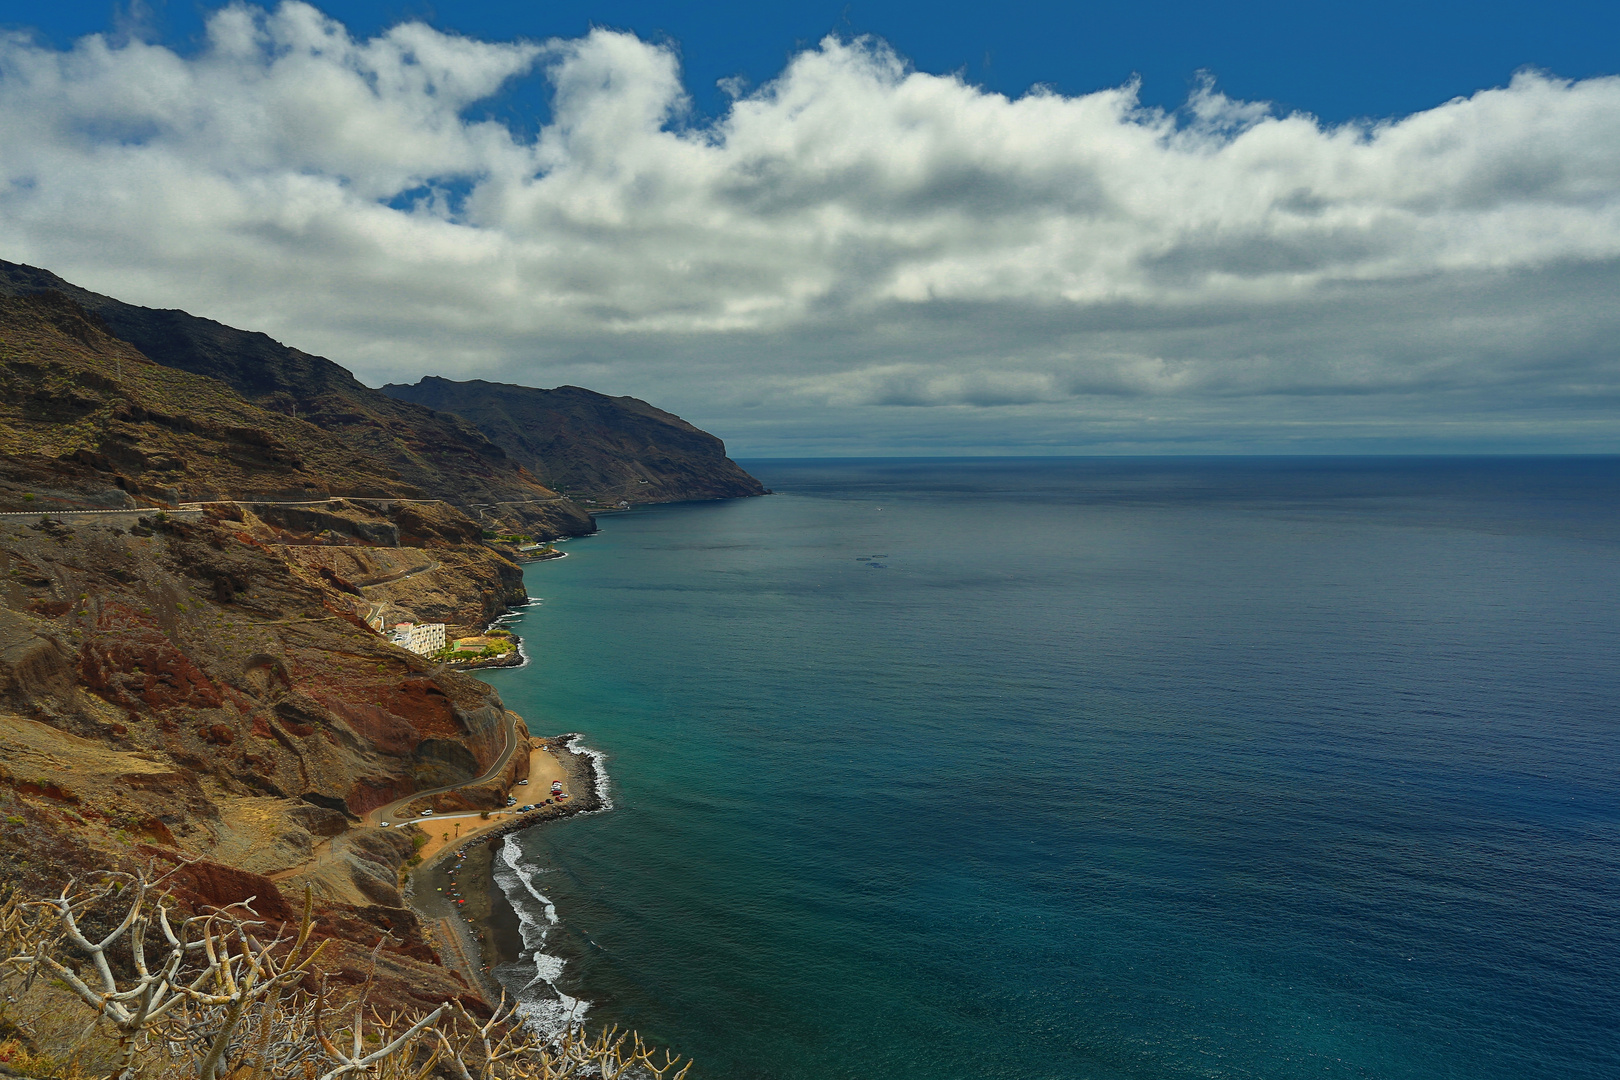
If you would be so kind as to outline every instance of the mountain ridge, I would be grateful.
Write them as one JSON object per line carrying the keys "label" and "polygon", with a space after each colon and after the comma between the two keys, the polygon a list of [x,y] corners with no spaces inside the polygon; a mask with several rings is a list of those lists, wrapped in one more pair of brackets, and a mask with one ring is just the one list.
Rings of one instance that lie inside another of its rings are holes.
{"label": "mountain ridge", "polygon": [[[458,974],[456,953],[406,900],[418,831],[360,820],[418,792],[435,809],[501,810],[528,768],[528,729],[491,686],[395,644],[378,629],[402,622],[444,624],[447,639],[474,635],[525,598],[522,537],[583,533],[595,526],[576,499],[557,494],[463,418],[368,389],[338,364],[184,312],[140,308],[79,288],[44,270],[0,261],[0,512],[0,662],[0,893],[55,894],[64,877],[169,866],[186,877],[175,898],[187,911],[256,899],[262,914],[295,912],[306,885],[334,988],[361,988],[378,1008],[424,1010],[454,998],[487,1015],[475,967]],[[632,410],[667,441],[688,440],[707,471],[723,443],[639,401]],[[577,391],[623,417],[633,401]],[[612,452],[665,452],[664,445],[629,439]],[[42,981],[45,1013],[61,1003]]]}
{"label": "mountain ridge", "polygon": [[398,475],[400,484],[430,497],[443,499],[483,518],[548,537],[589,534],[596,526],[581,508],[547,488],[463,419],[396,399],[365,386],[337,362],[283,345],[263,333],[241,330],[176,309],[153,309],[136,306],[76,286],[48,270],[0,260],[0,295],[21,297],[57,291],[97,317],[111,334],[130,344],[157,364],[217,379],[257,406],[315,425],[354,453],[374,459]]}
{"label": "mountain ridge", "polygon": [[385,465],[330,440],[314,425],[253,405],[218,380],[154,363],[66,295],[53,291],[21,297],[0,296],[0,505],[7,509],[110,509],[170,505],[186,499],[273,492],[292,496],[339,491],[346,495],[419,497],[422,493]]}
{"label": "mountain ridge", "polygon": [[457,381],[429,375],[413,385],[385,384],[379,392],[462,417],[515,461],[553,488],[588,497],[599,503],[639,504],[765,495],[764,486],[727,457],[723,441],[671,413],[631,396],[613,397],[570,384],[548,389],[478,380]]}

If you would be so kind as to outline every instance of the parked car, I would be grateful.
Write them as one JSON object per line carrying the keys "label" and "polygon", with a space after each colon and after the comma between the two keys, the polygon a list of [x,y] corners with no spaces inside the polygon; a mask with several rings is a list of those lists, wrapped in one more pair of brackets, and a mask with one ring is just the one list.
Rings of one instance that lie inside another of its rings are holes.
{"label": "parked car", "polygon": [[529,784],[529,779],[520,779],[516,782],[521,786],[525,786]]}

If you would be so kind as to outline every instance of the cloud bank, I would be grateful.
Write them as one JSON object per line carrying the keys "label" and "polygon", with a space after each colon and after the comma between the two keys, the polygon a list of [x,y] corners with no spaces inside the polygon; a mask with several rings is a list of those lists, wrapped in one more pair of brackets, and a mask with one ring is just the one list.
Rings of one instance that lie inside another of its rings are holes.
{"label": "cloud bank", "polygon": [[[1535,73],[1408,117],[1330,127],[1200,87],[1176,114],[1141,107],[1131,85],[1071,98],[1036,89],[1015,100],[909,67],[880,41],[826,39],[716,119],[692,116],[673,50],[605,29],[577,39],[490,44],[407,23],[365,42],[302,2],[269,10],[239,5],[217,11],[196,54],[91,36],[62,52],[18,34],[0,38],[0,257],[36,263],[132,302],[187,308],[336,358],[372,383],[434,373],[636,393],[713,426],[745,452],[986,449],[1620,448],[1620,77],[1570,82]],[[551,116],[530,136],[480,112],[513,79],[547,80]]]}

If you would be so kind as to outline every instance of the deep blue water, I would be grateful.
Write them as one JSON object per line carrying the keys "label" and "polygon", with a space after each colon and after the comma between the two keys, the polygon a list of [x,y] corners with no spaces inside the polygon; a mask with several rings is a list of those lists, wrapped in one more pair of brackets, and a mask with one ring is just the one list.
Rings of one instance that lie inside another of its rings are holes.
{"label": "deep blue water", "polygon": [[1620,1076],[1620,459],[1231,459],[744,462],[777,496],[652,508],[602,519],[601,535],[567,544],[569,558],[528,569],[532,606],[515,623],[535,661],[489,679],[537,731],[577,730],[608,757],[616,809],[522,834],[524,861],[561,918],[545,949],[567,961],[557,985],[592,1003],[591,1021],[624,1023],[697,1059],[709,1080],[1343,1077],[1562,1080]]}

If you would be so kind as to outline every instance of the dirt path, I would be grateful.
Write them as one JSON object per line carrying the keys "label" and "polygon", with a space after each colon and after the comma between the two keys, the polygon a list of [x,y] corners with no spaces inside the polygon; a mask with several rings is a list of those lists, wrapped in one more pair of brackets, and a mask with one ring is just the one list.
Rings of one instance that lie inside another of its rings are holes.
{"label": "dirt path", "polygon": [[388,574],[375,579],[354,583],[362,592],[355,606],[355,614],[369,625],[373,618],[382,618],[384,614],[396,602],[388,599],[372,599],[364,595],[364,590],[395,584],[414,576],[438,570],[444,565],[437,559],[431,559],[427,564]]}
{"label": "dirt path", "polygon": [[428,564],[412,568],[361,583],[356,581],[356,587],[363,589],[389,584],[393,584],[419,574],[439,569],[442,565],[439,560],[433,559]]}

